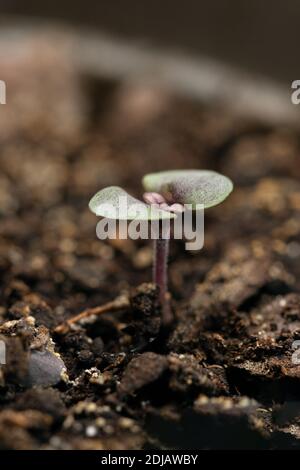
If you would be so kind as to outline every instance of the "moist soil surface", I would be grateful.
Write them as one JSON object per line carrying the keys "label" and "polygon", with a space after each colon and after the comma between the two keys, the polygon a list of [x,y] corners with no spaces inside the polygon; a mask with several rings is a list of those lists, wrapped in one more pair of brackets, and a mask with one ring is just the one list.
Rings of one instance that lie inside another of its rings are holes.
{"label": "moist soil surface", "polygon": [[[300,448],[300,372],[296,341],[300,339],[300,133],[295,129],[238,117],[222,107],[203,105],[144,84],[127,84],[81,76],[71,62],[67,44],[57,44],[55,38],[33,39],[19,58],[2,60],[1,78],[10,84],[10,103],[0,108],[0,338],[6,345],[6,364],[0,367],[0,449],[187,449]],[[157,288],[151,282],[152,247],[149,241],[116,240],[102,241],[96,238],[97,218],[87,210],[89,199],[97,190],[109,185],[119,185],[140,198],[142,190],[141,177],[148,172],[180,168],[205,168],[219,171],[234,180],[235,190],[223,204],[205,212],[205,245],[201,251],[186,251],[184,241],[172,241],[169,264],[170,290],[173,319],[170,325],[163,326]],[[65,321],[89,308],[102,306],[121,297],[122,307],[91,316],[67,328]]]}

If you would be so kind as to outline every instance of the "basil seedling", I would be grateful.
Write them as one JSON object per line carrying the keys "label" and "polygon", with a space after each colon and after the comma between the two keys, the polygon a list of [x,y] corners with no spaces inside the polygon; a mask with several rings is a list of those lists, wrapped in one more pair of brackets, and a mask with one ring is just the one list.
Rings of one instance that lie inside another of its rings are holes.
{"label": "basil seedling", "polygon": [[[187,205],[189,209],[196,210],[200,206],[205,209],[212,207],[222,202],[232,191],[233,185],[230,179],[216,172],[207,170],[174,170],[145,175],[142,181],[145,191],[143,196],[144,202],[131,196],[121,188],[114,186],[105,188],[98,192],[91,200],[89,204],[90,210],[98,216],[120,221],[141,221],[162,223],[167,220],[176,219],[179,213],[184,212]],[[160,292],[160,297],[165,323],[169,315],[167,264],[171,234],[170,230],[159,230],[154,238],[153,261],[153,282],[158,285]]]}

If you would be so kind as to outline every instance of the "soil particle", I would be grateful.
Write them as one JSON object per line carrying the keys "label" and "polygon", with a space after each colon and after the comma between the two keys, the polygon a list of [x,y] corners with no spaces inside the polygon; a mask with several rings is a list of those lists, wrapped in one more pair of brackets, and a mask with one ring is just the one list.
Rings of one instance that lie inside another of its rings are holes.
{"label": "soil particle", "polygon": [[122,396],[127,395],[131,395],[145,386],[156,381],[163,373],[167,369],[168,363],[167,358],[161,355],[156,354],[152,352],[146,352],[131,360],[125,370],[118,388],[119,394]]}
{"label": "soil particle", "polygon": [[62,397],[59,391],[51,388],[46,389],[42,387],[37,387],[26,390],[22,393],[17,394],[15,402],[13,406],[16,410],[20,411],[27,410],[36,410],[47,415],[51,416],[54,422],[58,422],[62,420],[66,414],[67,410],[62,399]]}
{"label": "soil particle", "polygon": [[224,369],[219,366],[211,366],[208,368],[200,364],[195,356],[187,354],[169,354],[169,366],[172,373],[170,381],[170,389],[184,394],[190,393],[201,392],[209,396],[225,395],[229,394],[229,387]]}
{"label": "soil particle", "polygon": [[[215,449],[230,449],[234,448],[249,449],[253,448],[260,449],[267,448],[269,435],[266,430],[265,419],[266,411],[261,411],[258,403],[246,397],[232,398],[227,397],[211,398],[201,394],[196,400],[193,408],[188,408],[182,413],[175,408],[165,407],[160,410],[151,408],[147,409],[146,427],[156,445],[166,446],[172,448],[209,449],[213,440]],[[200,431],[205,429],[205,433]]]}
{"label": "soil particle", "polygon": [[4,342],[6,350],[5,358],[6,362],[4,369],[3,367],[4,384],[16,384],[21,383],[25,380],[27,373],[28,369],[29,353],[24,344],[21,338],[17,337],[7,337],[1,334],[0,339]]}
{"label": "soil particle", "polygon": [[38,385],[39,386],[50,386],[58,384],[63,378],[66,371],[64,363],[60,357],[46,350],[42,352],[40,351],[35,351],[31,352],[29,360],[28,372],[23,385],[30,387]]}
{"label": "soil particle", "polygon": [[[0,331],[7,349],[6,356],[9,358],[4,371],[5,380],[9,383],[10,379],[14,380],[20,385],[27,387],[31,387],[35,385],[51,386],[60,382],[64,377],[66,373],[66,369],[63,361],[58,354],[54,353],[54,344],[51,339],[48,330],[45,326],[35,327],[35,319],[28,315],[18,320],[13,320],[3,323],[0,327]],[[15,350],[13,354],[12,350],[13,346]]]}
{"label": "soil particle", "polygon": [[192,304],[193,308],[226,307],[236,308],[242,305],[248,299],[255,295],[269,280],[269,276],[270,262],[266,253],[261,256],[255,256],[255,251],[241,246],[232,246],[225,255],[224,260],[214,266],[207,275],[203,283],[196,287],[196,291],[192,299]]}
{"label": "soil particle", "polygon": [[58,315],[55,314],[48,304],[37,295],[26,295],[24,301],[15,302],[10,308],[9,311],[9,318],[15,319],[19,319],[27,316],[31,316],[35,319],[35,323],[37,326],[42,325],[50,329],[51,329],[56,325],[59,320]]}
{"label": "soil particle", "polygon": [[19,413],[8,410],[0,413],[0,450],[32,450],[38,446],[37,440],[33,437],[25,425],[27,424],[28,428],[34,428],[34,419],[31,425],[30,419],[35,418],[36,420],[41,417],[33,414],[35,413],[30,413],[30,416],[23,413]]}
{"label": "soil particle", "polygon": [[229,150],[224,158],[224,162],[222,166],[226,166],[226,170],[230,176],[235,180],[237,179],[245,184],[250,184],[261,178],[265,177],[272,173],[279,176],[291,174],[291,169],[297,167],[297,156],[299,152],[299,145],[298,141],[293,134],[287,130],[280,130],[278,131],[272,131],[259,136],[255,139],[247,135],[237,139],[237,141]]}
{"label": "soil particle", "polygon": [[150,341],[153,341],[160,331],[161,325],[161,312],[159,302],[159,295],[158,288],[151,284],[143,284],[133,291],[130,300],[133,321],[131,327],[132,330],[137,342],[142,346]]}
{"label": "soil particle", "polygon": [[[75,445],[76,449],[88,448],[93,449],[134,449],[137,445],[141,446],[144,439],[143,433],[140,427],[134,419],[119,416],[107,405],[97,405],[96,403],[85,401],[80,401],[71,408],[67,418],[63,424],[59,439],[66,440],[77,438]],[[90,439],[82,441],[78,438],[82,433]]]}

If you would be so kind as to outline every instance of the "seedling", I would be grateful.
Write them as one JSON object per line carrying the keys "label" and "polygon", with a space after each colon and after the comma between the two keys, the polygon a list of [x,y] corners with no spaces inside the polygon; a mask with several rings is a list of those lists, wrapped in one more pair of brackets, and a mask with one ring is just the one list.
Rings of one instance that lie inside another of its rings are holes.
{"label": "seedling", "polygon": [[[185,210],[187,204],[191,210],[197,210],[200,205],[204,209],[214,206],[222,202],[232,191],[233,185],[230,179],[216,172],[205,170],[174,170],[145,175],[142,182],[145,190],[143,197],[145,203],[131,196],[119,187],[107,187],[98,192],[91,200],[89,204],[90,210],[98,216],[119,221],[136,221],[140,220],[151,222],[156,221],[161,222],[176,218],[179,213]],[[170,316],[167,274],[167,264],[169,248],[169,242],[172,235],[170,230],[159,232],[154,240],[153,259],[153,282],[158,285],[160,292],[160,298],[165,324],[169,321]],[[126,200],[125,208],[120,202],[122,198]]]}

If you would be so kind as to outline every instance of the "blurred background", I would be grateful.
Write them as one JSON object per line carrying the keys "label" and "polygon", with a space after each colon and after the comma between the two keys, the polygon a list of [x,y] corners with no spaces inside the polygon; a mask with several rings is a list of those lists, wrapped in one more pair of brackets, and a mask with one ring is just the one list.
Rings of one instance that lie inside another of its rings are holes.
{"label": "blurred background", "polygon": [[292,80],[296,79],[299,69],[297,58],[297,47],[299,40],[299,22],[300,6],[298,0],[267,0],[263,2],[259,0],[199,0],[188,0],[184,2],[177,0],[154,1],[127,0],[125,6],[123,2],[104,0],[89,0],[88,2],[65,0],[58,2],[31,0],[1,0],[0,13],[12,14],[62,20],[72,24],[81,25],[125,37],[146,41],[154,44],[179,48],[197,55],[202,54],[237,65],[248,71],[254,71],[280,80],[288,86]]}

